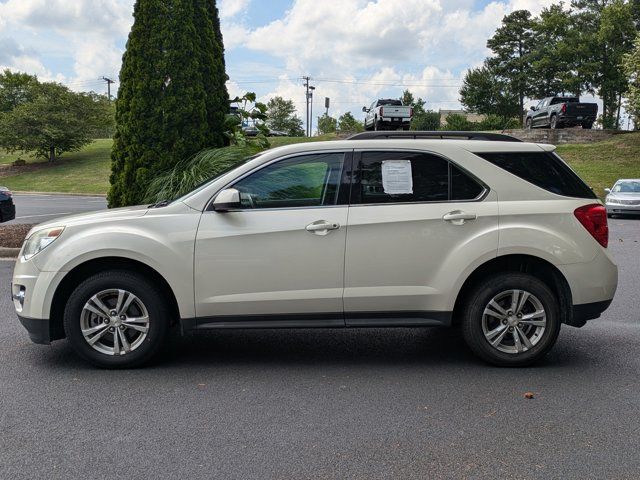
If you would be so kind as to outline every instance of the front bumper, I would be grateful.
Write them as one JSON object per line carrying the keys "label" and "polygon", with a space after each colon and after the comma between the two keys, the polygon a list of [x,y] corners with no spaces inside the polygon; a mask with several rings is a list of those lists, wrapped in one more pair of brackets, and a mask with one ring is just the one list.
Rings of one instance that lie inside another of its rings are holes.
{"label": "front bumper", "polygon": [[614,203],[606,203],[606,209],[608,214],[640,214],[640,205],[633,205]]}
{"label": "front bumper", "polygon": [[25,317],[18,315],[18,318],[20,322],[27,331],[32,342],[39,344],[50,344],[51,340],[50,327],[50,323],[48,319],[37,319]]}

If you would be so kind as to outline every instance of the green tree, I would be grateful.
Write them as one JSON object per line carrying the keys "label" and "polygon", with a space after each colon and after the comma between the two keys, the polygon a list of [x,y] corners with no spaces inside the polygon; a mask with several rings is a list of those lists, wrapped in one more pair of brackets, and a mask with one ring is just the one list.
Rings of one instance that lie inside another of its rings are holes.
{"label": "green tree", "polygon": [[337,128],[337,120],[334,118],[325,114],[318,118],[318,123],[317,128],[320,135],[335,133]]}
{"label": "green tree", "polygon": [[0,146],[10,151],[33,152],[38,156],[46,158],[51,162],[65,152],[78,150],[91,142],[97,132],[110,128],[113,123],[112,112],[107,98],[91,93],[74,93],[63,85],[52,83],[35,84],[30,86],[29,100],[17,102],[17,106],[11,110],[0,113]]}
{"label": "green tree", "polygon": [[269,128],[273,130],[285,132],[290,136],[295,137],[304,136],[303,124],[301,119],[295,115],[296,110],[292,100],[286,100],[279,96],[277,96],[268,100],[266,113],[267,117],[266,123]]}
{"label": "green tree", "polygon": [[363,123],[357,120],[350,112],[346,112],[338,118],[338,131],[343,132],[355,133],[364,131],[364,127]]}
{"label": "green tree", "polygon": [[534,21],[533,26],[534,37],[531,55],[531,78],[529,94],[534,98],[542,98],[567,93],[579,95],[583,86],[582,80],[576,73],[579,63],[579,57],[576,50],[578,30],[574,25],[574,19],[571,11],[566,9],[562,3],[543,9],[539,18]]}
{"label": "green tree", "polygon": [[627,97],[627,101],[625,107],[633,119],[635,130],[640,129],[640,33],[636,38],[633,50],[623,57],[623,68],[629,82]]}
{"label": "green tree", "polygon": [[517,95],[519,109],[519,116],[522,123],[524,119],[524,98],[530,93],[531,77],[531,55],[534,37],[533,30],[534,23],[528,10],[517,10],[504,17],[501,25],[487,42],[487,46],[495,55],[488,60],[492,66],[495,74],[502,78],[504,82],[508,83],[511,91]]}
{"label": "green tree", "polygon": [[15,72],[5,69],[0,75],[0,112],[7,112],[12,110],[18,106],[33,100],[39,82],[35,76],[20,72]]}
{"label": "green tree", "polygon": [[469,111],[487,115],[495,115],[505,120],[520,116],[519,95],[511,89],[511,83],[506,81],[500,76],[496,74],[494,67],[487,62],[483,66],[467,71],[460,92],[460,101]]}
{"label": "green tree", "polygon": [[422,131],[434,131],[440,129],[440,113],[429,110],[416,113],[414,112],[414,116],[411,123],[411,130]]}
{"label": "green tree", "polygon": [[213,0],[137,0],[134,9],[134,24],[129,36],[120,74],[120,86],[116,103],[116,130],[112,155],[111,187],[108,197],[110,207],[140,203],[144,195],[146,187],[153,177],[207,147],[219,147],[225,144],[225,121],[229,109],[222,39],[216,5]]}
{"label": "green tree", "polygon": [[604,128],[618,128],[621,99],[629,83],[621,66],[624,55],[632,50],[637,30],[634,17],[634,3],[621,0],[575,0],[571,3],[575,10],[574,23],[577,33],[577,56],[580,60],[578,67],[578,75],[584,80],[586,91],[600,96],[603,100],[602,123]]}

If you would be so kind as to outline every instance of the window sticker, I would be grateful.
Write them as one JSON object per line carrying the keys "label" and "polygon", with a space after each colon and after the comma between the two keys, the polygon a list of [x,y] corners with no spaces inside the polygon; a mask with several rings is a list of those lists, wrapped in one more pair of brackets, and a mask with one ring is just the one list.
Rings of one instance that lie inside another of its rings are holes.
{"label": "window sticker", "polygon": [[412,194],[413,192],[412,172],[411,161],[409,160],[387,160],[382,162],[381,168],[382,172],[382,179],[383,189],[386,194]]}

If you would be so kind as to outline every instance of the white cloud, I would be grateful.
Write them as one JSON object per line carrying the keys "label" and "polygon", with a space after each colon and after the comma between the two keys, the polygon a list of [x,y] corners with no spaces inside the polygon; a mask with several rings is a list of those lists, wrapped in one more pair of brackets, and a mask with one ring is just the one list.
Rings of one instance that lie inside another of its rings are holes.
{"label": "white cloud", "polygon": [[219,12],[220,18],[224,20],[230,18],[234,17],[239,14],[245,12],[249,6],[251,0],[221,0],[219,7]]}

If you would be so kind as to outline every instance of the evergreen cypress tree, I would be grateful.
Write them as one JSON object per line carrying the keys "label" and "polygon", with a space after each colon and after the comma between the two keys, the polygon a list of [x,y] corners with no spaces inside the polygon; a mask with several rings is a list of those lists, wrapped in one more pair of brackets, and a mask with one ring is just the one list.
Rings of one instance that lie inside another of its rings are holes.
{"label": "evergreen cypress tree", "polygon": [[135,204],[140,202],[150,181],[154,176],[207,147],[221,147],[224,143],[224,118],[229,109],[222,41],[215,0],[137,0],[134,9],[134,24],[130,33],[120,75],[120,85],[116,107],[117,128],[112,155],[111,189],[108,198],[111,207]]}

